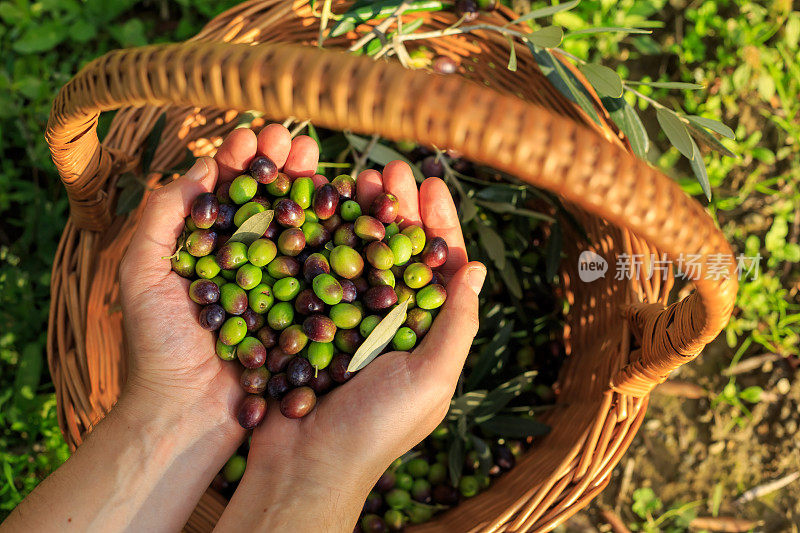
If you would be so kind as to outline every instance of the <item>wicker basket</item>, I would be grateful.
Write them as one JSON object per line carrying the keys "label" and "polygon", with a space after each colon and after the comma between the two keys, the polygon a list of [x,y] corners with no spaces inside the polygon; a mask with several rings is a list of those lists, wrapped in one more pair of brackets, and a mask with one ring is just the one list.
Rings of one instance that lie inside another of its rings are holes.
{"label": "wicker basket", "polygon": [[[599,126],[549,84],[526,49],[517,46],[518,72],[505,70],[509,41],[492,32],[439,38],[423,43],[432,50],[461,60],[460,76],[440,76],[402,69],[399,65],[315,49],[319,22],[306,1],[253,0],[223,14],[187,43],[114,51],[88,65],[59,93],[47,128],[47,140],[70,199],[71,214],[54,260],[48,350],[49,367],[56,387],[61,429],[73,449],[112,406],[126,377],[117,281],[117,267],[138,220],[140,209],[128,216],[113,216],[119,175],[137,166],[145,138],[164,111],[168,119],[151,168],[169,168],[182,160],[187,146],[197,155],[212,153],[242,110],[261,110],[272,120],[309,119],[316,125],[455,148],[469,158],[507,172],[559,195],[587,232],[591,245],[575,234],[566,234],[561,276],[570,311],[564,335],[568,358],[561,375],[557,407],[545,419],[554,429],[487,491],[413,531],[548,531],[584,506],[607,485],[611,474],[644,418],[649,391],[674,369],[692,359],[718,334],[730,315],[737,286],[730,247],[704,210],[667,177],[630,155],[628,143],[612,124],[592,89],[585,83],[601,118]],[[651,254],[663,253],[674,259],[679,253],[726,256],[726,278],[697,280],[694,292],[678,303],[664,307],[673,279],[613,279],[617,254],[644,254],[646,269]],[[186,527],[192,531],[209,531],[224,508],[225,500],[209,489]],[[578,281],[577,258],[582,250],[592,250],[610,262],[609,275],[590,284]],[[404,15],[404,21],[423,16],[423,30],[442,29],[456,20],[450,13]],[[96,131],[100,111],[119,110],[101,146]],[[363,26],[346,35],[327,40],[325,48],[345,48],[371,27]],[[487,23],[506,24],[514,15],[503,10],[484,15]],[[335,11],[341,12],[343,2],[334,2]],[[270,41],[293,45],[255,44]],[[154,186],[162,176],[151,175]]]}

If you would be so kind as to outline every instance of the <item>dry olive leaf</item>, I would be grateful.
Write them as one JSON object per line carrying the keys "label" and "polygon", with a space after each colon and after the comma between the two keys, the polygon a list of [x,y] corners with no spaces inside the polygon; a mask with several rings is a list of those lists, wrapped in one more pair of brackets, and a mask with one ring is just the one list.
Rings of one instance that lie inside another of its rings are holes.
{"label": "dry olive leaf", "polygon": [[407,298],[403,302],[399,304],[382,319],[358,349],[354,355],[347,369],[350,373],[361,369],[371,362],[374,358],[378,356],[389,343],[402,325],[405,319],[405,314],[411,298]]}
{"label": "dry olive leaf", "polygon": [[241,242],[247,245],[262,237],[267,230],[273,218],[274,211],[268,210],[256,214],[246,219],[233,235],[229,238],[228,242]]}

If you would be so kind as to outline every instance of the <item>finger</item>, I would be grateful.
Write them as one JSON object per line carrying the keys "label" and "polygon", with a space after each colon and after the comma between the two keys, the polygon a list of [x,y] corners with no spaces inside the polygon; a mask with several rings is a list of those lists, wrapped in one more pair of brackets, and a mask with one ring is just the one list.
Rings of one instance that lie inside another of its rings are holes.
{"label": "finger", "polygon": [[377,170],[369,169],[363,171],[357,176],[356,183],[356,190],[358,203],[362,205],[365,213],[368,213],[373,200],[383,191],[383,183],[381,175]]}
{"label": "finger", "polygon": [[232,131],[225,139],[215,155],[215,159],[219,168],[219,179],[222,181],[228,181],[243,173],[248,168],[251,161],[256,154],[257,144],[256,136],[252,130],[245,128],[239,128]]}
{"label": "finger", "polygon": [[478,296],[486,276],[486,268],[481,262],[470,262],[459,269],[447,286],[447,298],[442,308],[422,342],[412,355],[413,368],[437,379],[455,384],[461,372],[463,365],[478,329]]}
{"label": "finger", "polygon": [[383,174],[383,182],[384,190],[395,195],[399,201],[399,207],[398,216],[403,219],[402,227],[413,224],[421,224],[421,218],[419,210],[419,201],[417,185],[411,169],[409,165],[403,161],[396,160],[391,162],[385,166]]}
{"label": "finger", "polygon": [[287,128],[280,124],[271,124],[264,127],[259,133],[257,137],[257,152],[271,159],[276,164],[277,168],[282,168],[285,164],[289,155],[292,143],[291,135]]}
{"label": "finger", "polygon": [[284,167],[284,171],[290,178],[305,177],[309,177],[315,174],[317,168],[319,157],[319,148],[316,142],[310,136],[302,135],[295,138],[291,141],[291,147]]}
{"label": "finger", "polygon": [[428,239],[437,236],[443,238],[447,243],[449,251],[448,259],[441,269],[446,278],[452,275],[467,263],[466,249],[457,211],[449,191],[445,183],[440,178],[427,178],[420,187],[420,212]]}
{"label": "finger", "polygon": [[311,178],[314,183],[315,190],[316,189],[317,189],[328,182],[327,178],[323,175],[319,174],[314,174]]}
{"label": "finger", "polygon": [[219,171],[215,160],[209,157],[200,157],[186,174],[150,194],[137,229],[127,251],[125,263],[136,271],[145,271],[166,274],[171,270],[170,262],[161,258],[173,254],[177,240],[183,230],[185,217],[189,215],[192,203],[199,194],[212,191],[218,177]]}

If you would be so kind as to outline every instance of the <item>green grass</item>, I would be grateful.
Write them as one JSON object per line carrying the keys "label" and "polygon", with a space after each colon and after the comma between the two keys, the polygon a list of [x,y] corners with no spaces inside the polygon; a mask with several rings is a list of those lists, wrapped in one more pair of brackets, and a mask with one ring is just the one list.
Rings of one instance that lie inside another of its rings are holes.
{"label": "green grass", "polygon": [[[800,50],[797,45],[800,28],[800,12],[791,10],[791,1],[751,2],[723,0],[691,3],[676,10],[664,0],[585,0],[574,10],[557,14],[553,22],[574,31],[589,26],[632,26],[646,19],[659,20],[652,35],[599,34],[566,40],[562,48],[581,58],[610,66],[625,79],[698,82],[705,88],[697,91],[672,91],[642,87],[643,94],[692,114],[723,120],[736,131],[737,141],[722,140],[724,145],[738,156],[734,159],[703,150],[713,193],[709,208],[738,251],[764,256],[759,279],[743,281],[738,299],[739,307],[726,331],[727,344],[742,357],[765,350],[786,355],[797,353],[800,306],[790,287],[798,282],[798,267],[786,263],[800,259],[794,221],[800,198],[798,187],[800,140]],[[156,0],[147,2],[87,0],[0,1],[0,136],[3,140],[0,167],[0,341],[0,519],[69,454],[56,424],[53,388],[46,370],[45,342],[51,261],[68,212],[66,197],[56,175],[43,138],[43,130],[55,92],[86,62],[113,48],[184,39],[197,32],[204,22],[236,1]],[[702,192],[687,163],[659,132],[652,106],[639,99],[638,105],[653,142],[648,158],[675,177],[689,193],[701,198]],[[513,1],[524,10],[528,2]]]}

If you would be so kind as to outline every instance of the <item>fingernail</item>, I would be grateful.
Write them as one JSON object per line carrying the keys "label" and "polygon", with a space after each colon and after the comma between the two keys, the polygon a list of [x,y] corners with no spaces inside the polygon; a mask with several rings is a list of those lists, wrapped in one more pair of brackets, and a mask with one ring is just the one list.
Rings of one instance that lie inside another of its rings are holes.
{"label": "fingernail", "polygon": [[486,271],[485,267],[481,266],[482,267],[475,267],[470,269],[467,276],[467,281],[469,285],[475,293],[475,294],[479,294],[483,285],[486,275]]}
{"label": "fingernail", "polygon": [[201,181],[208,173],[208,167],[204,159],[199,157],[193,165],[185,174],[186,178],[193,181]]}

